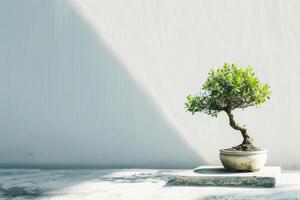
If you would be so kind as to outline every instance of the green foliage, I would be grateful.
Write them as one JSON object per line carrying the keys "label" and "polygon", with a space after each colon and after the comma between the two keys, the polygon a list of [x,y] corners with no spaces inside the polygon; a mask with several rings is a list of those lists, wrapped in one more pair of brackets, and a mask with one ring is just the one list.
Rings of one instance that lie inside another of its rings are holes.
{"label": "green foliage", "polygon": [[259,105],[263,103],[270,98],[271,91],[268,85],[261,83],[255,75],[252,67],[248,66],[245,70],[234,64],[228,65],[230,64],[225,63],[222,68],[216,69],[217,70],[212,69],[209,74],[208,78],[202,87],[202,92],[198,95],[194,96],[190,95],[187,98],[187,102],[185,103],[187,111],[191,112],[193,114],[196,112],[203,112],[212,116],[217,116],[218,112],[223,111],[229,110],[233,110],[237,108],[245,108],[249,106]]}

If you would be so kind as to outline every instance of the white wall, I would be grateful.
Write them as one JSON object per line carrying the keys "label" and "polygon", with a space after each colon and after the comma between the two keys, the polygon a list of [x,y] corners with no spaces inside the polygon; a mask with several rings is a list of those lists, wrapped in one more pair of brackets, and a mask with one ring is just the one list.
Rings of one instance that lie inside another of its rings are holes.
{"label": "white wall", "polygon": [[300,108],[299,104],[300,68],[300,1],[271,0],[267,1],[251,0],[242,1],[236,0],[190,0],[186,1],[172,0],[141,1],[137,0],[118,1],[98,0],[31,0],[25,1],[8,0],[0,2],[0,167],[159,167],[193,167],[203,164],[220,164],[218,158],[218,149],[240,144],[241,140],[239,133],[230,128],[226,116],[221,114],[217,119],[201,114],[193,116],[185,112],[184,103],[186,95],[197,93],[205,80],[209,68],[222,65],[225,61],[244,65],[253,65],[261,80],[270,84],[273,91],[271,100],[259,108],[248,108],[244,112],[236,111],[236,118],[242,124],[246,124],[257,145],[268,149],[269,155],[268,164],[281,166],[292,169],[300,168],[300,159],[298,145],[300,141]]}

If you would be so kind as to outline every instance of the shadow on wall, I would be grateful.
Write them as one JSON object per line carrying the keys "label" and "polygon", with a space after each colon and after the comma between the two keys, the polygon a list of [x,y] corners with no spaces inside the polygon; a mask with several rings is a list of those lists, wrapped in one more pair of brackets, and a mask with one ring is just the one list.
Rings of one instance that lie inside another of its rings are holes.
{"label": "shadow on wall", "polygon": [[31,0],[25,1],[11,0],[1,2],[0,11],[0,22],[1,26],[0,39],[0,72],[1,80],[0,91],[1,95],[0,104],[0,166],[5,167],[145,167],[151,168],[180,167],[193,167],[202,163],[198,156],[181,138],[173,127],[166,120],[150,97],[135,83],[126,71],[126,67],[114,56],[99,35],[80,16],[69,1],[54,0],[50,1]]}

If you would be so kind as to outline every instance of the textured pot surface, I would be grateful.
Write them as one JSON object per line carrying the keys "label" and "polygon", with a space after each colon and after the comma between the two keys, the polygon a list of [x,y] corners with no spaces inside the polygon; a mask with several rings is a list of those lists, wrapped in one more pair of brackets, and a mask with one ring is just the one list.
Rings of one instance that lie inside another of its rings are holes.
{"label": "textured pot surface", "polygon": [[265,164],[267,159],[267,150],[255,151],[232,151],[221,149],[220,152],[220,159],[223,165],[227,170],[234,171],[257,171],[261,169]]}

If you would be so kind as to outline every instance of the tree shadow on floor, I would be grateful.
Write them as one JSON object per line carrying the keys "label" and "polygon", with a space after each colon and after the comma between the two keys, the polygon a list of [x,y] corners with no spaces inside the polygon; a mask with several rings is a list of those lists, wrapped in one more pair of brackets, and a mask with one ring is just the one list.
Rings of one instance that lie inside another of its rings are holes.
{"label": "tree shadow on floor", "polygon": [[79,184],[88,183],[98,183],[121,184],[152,183],[167,182],[170,177],[169,170],[144,170],[132,169],[128,170],[124,169],[120,170],[116,169],[98,170],[92,169],[52,170],[28,169],[0,169],[0,197],[7,198],[21,197],[26,198],[33,198],[59,195],[60,192],[66,188],[73,187]]}

